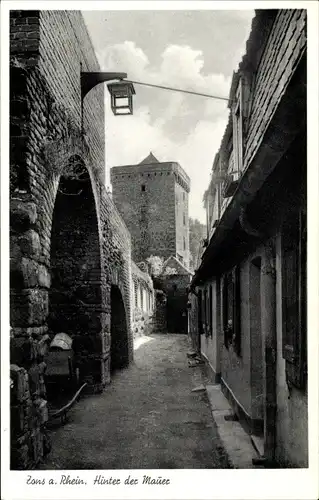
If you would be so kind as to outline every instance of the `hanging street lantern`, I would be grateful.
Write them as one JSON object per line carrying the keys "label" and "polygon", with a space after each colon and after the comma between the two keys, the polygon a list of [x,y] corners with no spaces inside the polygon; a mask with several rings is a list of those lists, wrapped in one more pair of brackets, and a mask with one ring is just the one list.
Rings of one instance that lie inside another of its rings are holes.
{"label": "hanging street lantern", "polygon": [[81,127],[83,132],[83,101],[87,93],[98,84],[101,83],[113,80],[117,80],[116,82],[107,84],[111,97],[111,108],[114,115],[133,115],[133,95],[135,94],[134,83],[140,85],[190,94],[205,97],[223,100],[229,102],[229,99],[225,97],[204,94],[189,90],[181,89],[143,82],[135,81],[131,81],[123,80],[127,77],[127,73],[119,72],[85,72],[81,70],[80,76],[81,88]]}
{"label": "hanging street lantern", "polygon": [[[120,80],[119,83],[110,84],[109,87],[115,87],[113,91],[109,88],[112,97],[111,104],[112,110],[114,114],[133,114],[133,107],[132,96],[135,92],[133,84],[122,80],[127,77],[127,73],[117,72],[85,72],[81,71],[80,75],[81,95],[81,126],[82,134],[84,133],[83,122],[83,104],[85,96],[97,85],[112,80]],[[122,105],[115,99],[126,99],[125,106],[122,100]],[[115,112],[118,108],[119,112]]]}
{"label": "hanging street lantern", "polygon": [[135,90],[133,84],[129,82],[122,80],[123,81],[108,84],[108,89],[110,93],[111,97],[111,108],[114,115],[133,115],[133,95],[135,94]]}

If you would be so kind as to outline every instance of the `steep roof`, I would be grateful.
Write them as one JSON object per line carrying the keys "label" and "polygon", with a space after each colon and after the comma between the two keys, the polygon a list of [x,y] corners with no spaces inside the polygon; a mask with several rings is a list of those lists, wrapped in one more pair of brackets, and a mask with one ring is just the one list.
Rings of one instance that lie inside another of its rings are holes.
{"label": "steep roof", "polygon": [[151,151],[150,154],[143,160],[139,163],[140,165],[145,164],[149,164],[160,163],[157,159],[153,154]]}
{"label": "steep roof", "polygon": [[165,271],[166,267],[170,267],[175,269],[177,272],[177,274],[187,275],[188,274],[192,274],[190,270],[185,267],[176,257],[172,255],[164,262],[163,267],[163,272]]}

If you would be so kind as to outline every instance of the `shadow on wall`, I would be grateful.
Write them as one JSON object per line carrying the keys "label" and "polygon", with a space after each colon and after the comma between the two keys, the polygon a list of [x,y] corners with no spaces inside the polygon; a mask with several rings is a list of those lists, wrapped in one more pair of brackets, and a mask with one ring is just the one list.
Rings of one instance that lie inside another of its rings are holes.
{"label": "shadow on wall", "polygon": [[123,368],[129,365],[128,334],[125,307],[121,292],[118,286],[112,284],[111,289],[111,371]]}

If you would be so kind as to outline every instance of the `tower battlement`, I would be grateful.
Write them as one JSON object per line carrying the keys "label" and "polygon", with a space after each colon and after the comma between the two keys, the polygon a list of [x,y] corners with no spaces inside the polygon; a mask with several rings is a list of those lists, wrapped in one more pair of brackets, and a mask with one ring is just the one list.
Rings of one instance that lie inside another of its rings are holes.
{"label": "tower battlement", "polygon": [[178,182],[189,194],[190,190],[190,179],[182,167],[176,162],[160,162],[156,163],[142,163],[134,165],[115,166],[111,168],[111,182],[113,185],[113,180],[117,180],[117,176],[128,176],[139,175],[146,178],[149,177],[154,177],[166,175],[174,175],[177,183]]}

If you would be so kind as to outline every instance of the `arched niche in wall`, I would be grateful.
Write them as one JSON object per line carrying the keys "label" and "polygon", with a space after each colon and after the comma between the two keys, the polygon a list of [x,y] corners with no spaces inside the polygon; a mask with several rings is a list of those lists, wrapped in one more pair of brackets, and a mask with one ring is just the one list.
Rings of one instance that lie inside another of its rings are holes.
{"label": "arched niche in wall", "polygon": [[120,288],[116,285],[112,285],[111,288],[111,371],[117,370],[127,366],[129,362],[128,330],[126,318],[126,314],[123,297]]}
{"label": "arched niche in wall", "polygon": [[[97,212],[89,174],[84,163],[79,155],[73,155],[69,159],[60,178],[55,201],[53,213],[51,235],[50,261],[51,273],[51,287],[49,295],[49,330],[52,335],[61,332],[67,333],[73,340],[73,348],[75,352],[80,374],[80,380],[94,385],[100,383],[101,373],[101,364],[100,357],[102,349],[100,339],[100,334],[102,329],[101,316],[102,299],[101,278],[101,262]],[[88,355],[96,354],[89,360]]]}

